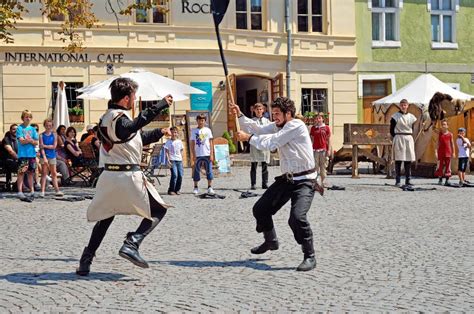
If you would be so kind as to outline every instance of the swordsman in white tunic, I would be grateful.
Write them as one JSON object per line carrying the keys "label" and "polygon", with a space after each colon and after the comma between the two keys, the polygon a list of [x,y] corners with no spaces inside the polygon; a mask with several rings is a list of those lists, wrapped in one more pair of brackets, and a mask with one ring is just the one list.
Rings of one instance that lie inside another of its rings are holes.
{"label": "swordsman in white tunic", "polygon": [[105,168],[97,183],[96,193],[87,211],[87,220],[95,223],[88,245],[84,249],[76,274],[84,276],[88,275],[93,258],[116,214],[117,215],[138,215],[144,218],[136,231],[128,233],[123,245],[119,251],[120,256],[143,268],[148,268],[148,263],[139,255],[138,248],[144,239],[158,224],[164,217],[169,206],[162,199],[152,184],[150,184],[140,168],[143,145],[147,145],[157,141],[164,135],[169,133],[169,129],[155,129],[151,131],[141,131],[142,128],[148,124],[159,114],[162,109],[169,107],[172,103],[172,96],[167,96],[157,103],[140,112],[139,116],[132,120],[128,114],[135,101],[135,94],[138,86],[133,80],[126,78],[118,78],[110,84],[111,96],[107,112],[102,116],[99,126],[99,137],[101,142],[99,166]]}
{"label": "swordsman in white tunic", "polygon": [[390,122],[390,131],[393,138],[393,147],[392,149],[395,162],[396,178],[396,186],[400,186],[401,174],[401,168],[402,162],[404,163],[405,175],[406,178],[405,185],[411,185],[411,162],[416,161],[413,133],[413,125],[417,120],[415,116],[407,111],[409,106],[407,99],[401,100],[399,106],[401,110],[393,115]]}
{"label": "swordsman in white tunic", "polygon": [[240,124],[246,132],[240,131],[236,133],[239,141],[247,141],[258,149],[263,150],[278,150],[280,158],[280,167],[283,174],[275,178],[275,182],[269,187],[253,207],[253,214],[256,220],[256,232],[264,234],[264,243],[252,249],[251,254],[262,254],[270,250],[277,250],[279,245],[274,226],[272,216],[278,212],[287,202],[291,200],[289,224],[293,232],[295,240],[302,248],[304,255],[304,259],[296,269],[298,271],[308,271],[316,267],[316,261],[313,240],[313,233],[307,218],[307,214],[311,206],[315,190],[322,191],[316,181],[315,165],[312,145],[308,130],[303,121],[294,118],[296,109],[293,101],[285,97],[279,97],[271,104],[273,123],[263,126],[244,116],[237,105],[230,106],[234,113],[238,115]]}

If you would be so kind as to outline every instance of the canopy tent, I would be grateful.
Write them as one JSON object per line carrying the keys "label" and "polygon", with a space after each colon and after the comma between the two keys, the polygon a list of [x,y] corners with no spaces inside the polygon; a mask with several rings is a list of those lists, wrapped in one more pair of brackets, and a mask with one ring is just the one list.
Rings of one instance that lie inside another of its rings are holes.
{"label": "canopy tent", "polygon": [[403,99],[407,99],[410,104],[414,104],[422,108],[428,105],[434,94],[437,92],[450,95],[454,99],[459,99],[468,101],[474,98],[474,96],[461,92],[444,83],[431,74],[423,74],[396,92],[374,102],[373,105],[376,112],[386,112],[392,104],[398,104]]}
{"label": "canopy tent", "polygon": [[83,99],[110,99],[111,97],[109,87],[112,81],[119,77],[124,77],[129,78],[138,83],[139,87],[136,94],[137,100],[150,101],[159,100],[170,93],[173,97],[174,102],[188,99],[188,94],[206,94],[204,91],[165,77],[158,74],[140,69],[132,69],[131,71],[90,85],[77,90],[78,92],[83,93],[77,97]]}

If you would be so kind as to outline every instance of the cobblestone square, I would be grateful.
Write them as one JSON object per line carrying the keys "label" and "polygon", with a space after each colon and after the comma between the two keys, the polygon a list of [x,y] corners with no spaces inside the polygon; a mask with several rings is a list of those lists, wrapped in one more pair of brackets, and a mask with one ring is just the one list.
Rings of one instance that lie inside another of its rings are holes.
{"label": "cobblestone square", "polygon": [[[173,205],[162,223],[143,243],[139,251],[152,267],[142,270],[118,256],[118,251],[127,232],[136,229],[140,218],[120,216],[116,218],[96,255],[90,277],[77,277],[75,271],[82,249],[87,243],[93,224],[86,222],[85,213],[89,200],[70,202],[54,200],[52,194],[31,203],[20,202],[11,193],[0,199],[2,238],[0,261],[0,312],[115,312],[188,311],[203,312],[242,311],[246,312],[329,311],[413,311],[434,312],[455,311],[474,312],[474,219],[473,188],[453,188],[435,185],[436,179],[413,179],[416,186],[437,189],[433,191],[406,192],[385,183],[394,184],[382,176],[363,175],[361,179],[352,179],[348,176],[329,176],[328,183],[346,187],[346,191],[326,191],[325,197],[315,196],[309,216],[313,228],[318,265],[314,271],[298,273],[293,270],[301,261],[303,256],[293,237],[288,225],[289,203],[275,215],[275,225],[281,244],[280,249],[258,257],[250,255],[250,248],[263,240],[255,231],[252,206],[258,198],[239,199],[240,193],[232,189],[248,190],[249,168],[234,168],[231,176],[217,178],[214,185],[216,192],[227,197],[223,200],[195,198],[192,194],[192,182],[189,169],[185,169],[184,193],[179,196],[166,196],[168,177],[162,179],[158,189],[165,200]],[[65,189],[66,194],[93,194],[93,189]],[[280,174],[278,167],[270,167],[270,177]],[[200,186],[204,192],[205,181]]]}

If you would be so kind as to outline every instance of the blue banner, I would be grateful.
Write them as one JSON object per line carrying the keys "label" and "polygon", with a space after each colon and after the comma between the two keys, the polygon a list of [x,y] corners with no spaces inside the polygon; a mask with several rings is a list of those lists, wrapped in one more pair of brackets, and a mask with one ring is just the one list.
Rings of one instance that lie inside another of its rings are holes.
{"label": "blue banner", "polygon": [[191,106],[191,110],[205,110],[211,112],[212,112],[212,82],[191,82],[190,85],[203,91],[207,93],[205,94],[191,94],[190,96]]}

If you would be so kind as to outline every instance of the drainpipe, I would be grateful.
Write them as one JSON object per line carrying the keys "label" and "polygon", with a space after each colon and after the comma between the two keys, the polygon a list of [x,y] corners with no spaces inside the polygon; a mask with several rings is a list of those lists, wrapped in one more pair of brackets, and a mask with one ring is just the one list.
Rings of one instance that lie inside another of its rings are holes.
{"label": "drainpipe", "polygon": [[290,87],[291,81],[291,69],[292,53],[291,48],[292,50],[292,44],[290,18],[290,0],[285,0],[285,19],[287,38],[287,50],[286,71],[286,96],[291,99],[291,85]]}

